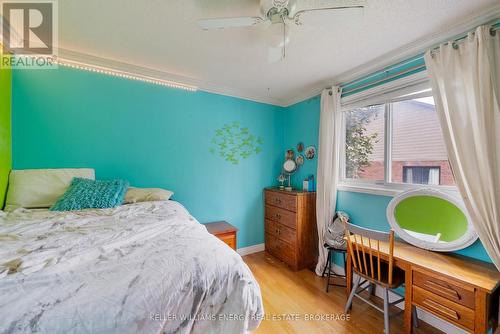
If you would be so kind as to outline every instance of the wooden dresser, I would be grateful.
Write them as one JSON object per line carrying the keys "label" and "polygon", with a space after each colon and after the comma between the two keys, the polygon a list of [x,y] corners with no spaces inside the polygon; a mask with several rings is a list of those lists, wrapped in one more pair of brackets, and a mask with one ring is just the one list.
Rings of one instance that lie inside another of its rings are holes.
{"label": "wooden dresser", "polygon": [[304,268],[313,268],[316,264],[318,253],[318,241],[316,221],[316,192],[295,191],[285,191],[274,188],[268,188],[264,190],[265,204],[265,250],[270,254],[288,264],[292,270],[300,270]]}

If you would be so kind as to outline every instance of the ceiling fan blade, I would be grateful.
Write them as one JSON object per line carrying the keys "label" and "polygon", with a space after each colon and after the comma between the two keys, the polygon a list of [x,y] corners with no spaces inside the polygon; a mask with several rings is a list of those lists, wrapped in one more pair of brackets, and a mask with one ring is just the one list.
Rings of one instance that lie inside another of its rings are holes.
{"label": "ceiling fan blade", "polygon": [[204,30],[217,29],[233,28],[242,27],[247,27],[251,26],[256,25],[264,21],[261,17],[235,17],[231,18],[220,18],[206,19],[198,20],[198,26]]}
{"label": "ceiling fan blade", "polygon": [[358,6],[342,6],[330,7],[318,8],[306,9],[300,10],[296,12],[292,19],[299,15],[303,13],[317,11],[336,10],[355,9],[362,9],[365,7],[361,5]]}
{"label": "ceiling fan blade", "polygon": [[289,19],[293,21],[297,25],[301,25],[301,16],[306,13],[324,11],[340,10],[355,9],[364,9],[364,6],[360,5],[357,5],[353,6],[341,6],[329,7],[317,8],[303,9],[296,12],[293,16],[289,17]]}

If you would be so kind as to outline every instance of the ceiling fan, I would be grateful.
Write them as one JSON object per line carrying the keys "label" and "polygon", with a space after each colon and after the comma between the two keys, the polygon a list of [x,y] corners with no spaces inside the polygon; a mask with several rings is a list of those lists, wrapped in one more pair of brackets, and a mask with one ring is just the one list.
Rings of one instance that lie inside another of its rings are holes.
{"label": "ceiling fan", "polygon": [[[350,9],[360,9],[364,8],[365,0],[334,0],[326,1],[330,5],[324,6],[311,6],[304,8],[298,8],[297,4],[300,0],[260,0],[260,6],[261,16],[214,18],[198,20],[198,26],[204,30],[221,29],[244,27],[250,27],[266,22],[270,24],[267,30],[268,35],[267,40],[269,48],[268,57],[270,62],[279,61],[284,59],[286,55],[286,46],[290,41],[288,24],[302,25],[301,17],[304,13],[316,11],[328,11]],[[311,1],[315,3],[325,3],[325,1]],[[312,2],[303,0],[305,2]]]}

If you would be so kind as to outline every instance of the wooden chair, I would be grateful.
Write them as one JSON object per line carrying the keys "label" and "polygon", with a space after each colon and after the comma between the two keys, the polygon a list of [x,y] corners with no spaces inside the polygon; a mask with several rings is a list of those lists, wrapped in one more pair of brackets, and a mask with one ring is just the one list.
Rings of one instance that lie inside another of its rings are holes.
{"label": "wooden chair", "polygon": [[[355,296],[380,311],[384,313],[384,326],[386,334],[390,333],[389,317],[401,313],[402,311],[392,314],[389,313],[390,306],[400,303],[404,301],[404,297],[390,303],[388,291],[399,287],[404,283],[405,277],[404,271],[394,267],[393,263],[394,237],[394,230],[387,233],[364,228],[348,223],[344,220],[348,251],[352,260],[353,272],[357,275],[354,280],[352,289],[345,307],[346,314],[351,308],[353,299]],[[369,288],[370,295],[374,286],[378,286],[383,289],[383,309],[374,304],[370,299],[367,299],[359,294]],[[387,242],[389,245],[389,256],[386,262],[381,258],[380,249],[380,242]],[[415,323],[416,326],[416,312],[413,308]],[[401,295],[395,291],[397,295]]]}

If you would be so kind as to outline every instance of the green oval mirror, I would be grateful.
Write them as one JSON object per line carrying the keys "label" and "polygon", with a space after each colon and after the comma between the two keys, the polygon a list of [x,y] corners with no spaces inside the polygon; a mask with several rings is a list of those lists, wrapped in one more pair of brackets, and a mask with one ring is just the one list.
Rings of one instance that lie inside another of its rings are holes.
{"label": "green oval mirror", "polygon": [[462,203],[456,198],[444,193],[431,189],[424,189],[404,193],[394,198],[389,205],[387,212],[388,220],[395,231],[403,240],[420,247],[432,250],[450,251],[460,249],[469,245],[476,240],[477,236],[472,227],[465,209]]}

